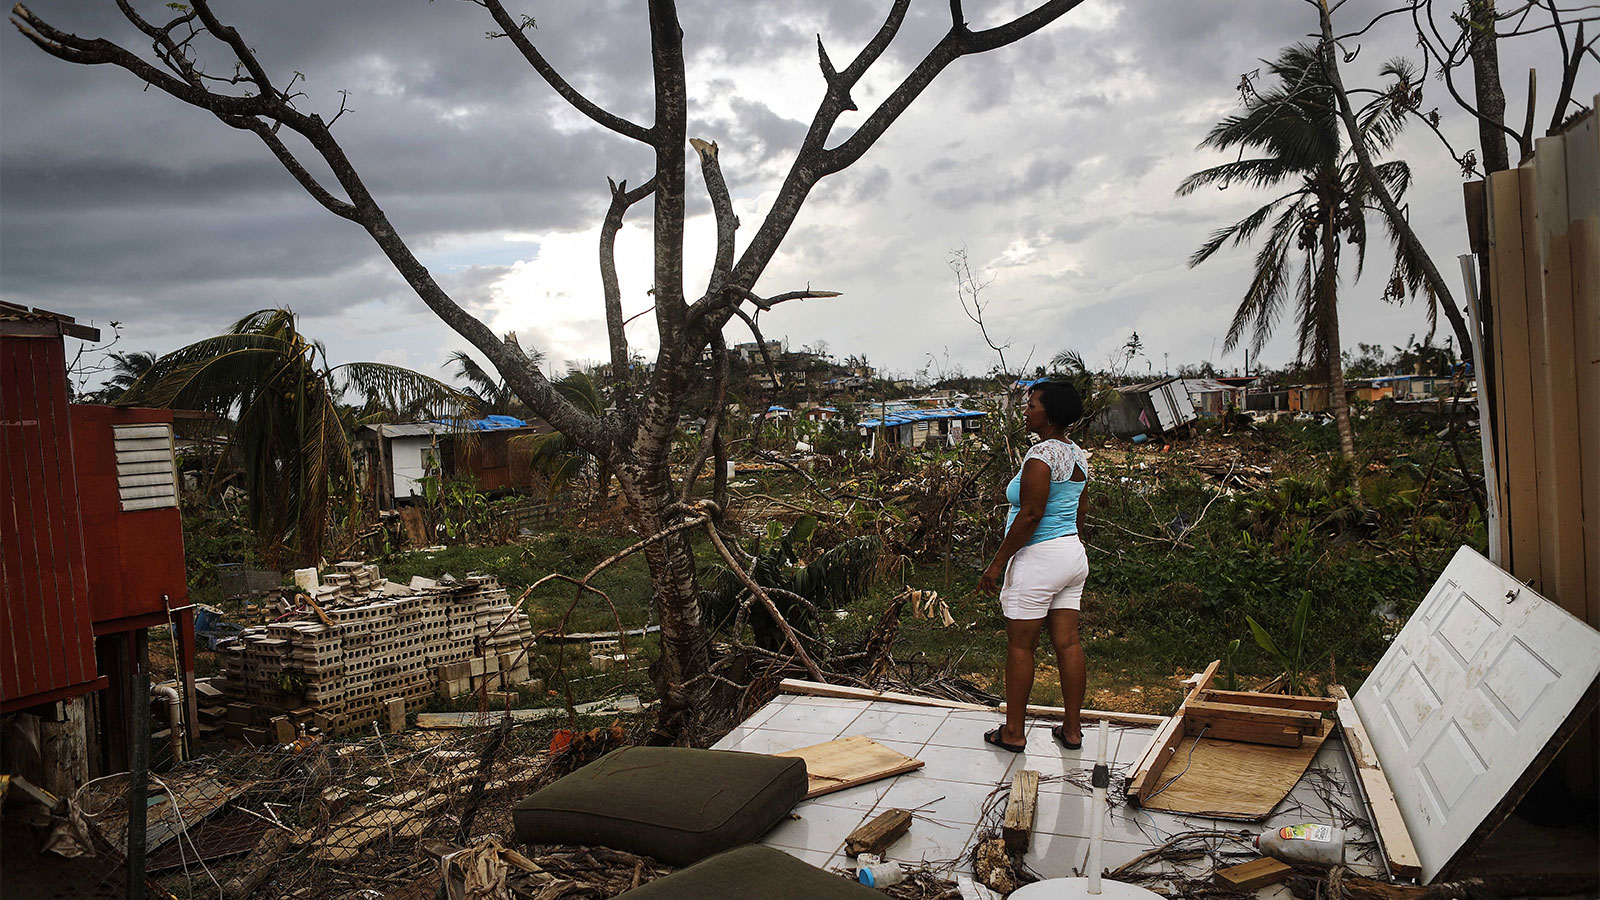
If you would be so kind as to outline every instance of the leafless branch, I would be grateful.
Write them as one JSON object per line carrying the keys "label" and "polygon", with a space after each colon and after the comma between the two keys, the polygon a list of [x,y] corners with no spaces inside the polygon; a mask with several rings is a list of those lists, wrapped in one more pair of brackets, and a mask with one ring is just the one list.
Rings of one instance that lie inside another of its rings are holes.
{"label": "leafless branch", "polygon": [[[735,306],[732,312],[744,321],[751,331],[775,387],[781,387],[782,382],[767,348],[766,342],[760,331],[758,323],[756,319]],[[760,316],[758,311],[756,316]]]}
{"label": "leafless branch", "polygon": [[770,311],[775,305],[794,300],[835,298],[843,295],[841,292],[807,288],[801,290],[791,291],[765,298],[759,296],[752,291],[746,290],[740,292],[742,296],[763,311]]}
{"label": "leafless branch", "polygon": [[729,568],[746,588],[758,599],[784,635],[791,648],[814,680],[825,681],[823,673],[804,648],[799,637],[779,610],[766,590],[757,583],[726,547],[714,524],[706,520],[705,525],[707,534]]}
{"label": "leafless branch", "polygon": [[[182,14],[162,29],[144,20],[123,0],[123,14],[139,30],[156,41],[158,57],[178,74],[169,73],[110,40],[84,38],[52,27],[19,2],[12,8],[11,23],[29,40],[49,55],[83,65],[113,65],[189,106],[207,111],[227,125],[256,134],[297,182],[324,208],[363,227],[425,305],[493,362],[511,386],[537,413],[589,451],[607,455],[616,437],[596,419],[563,399],[521,349],[500,340],[488,327],[457,304],[437,282],[396,231],[321,116],[295,110],[291,97],[274,87],[262,62],[237,31],[219,21],[206,0],[194,0],[191,17]],[[209,89],[186,53],[187,42],[172,41],[171,31],[181,25],[189,27],[196,21],[210,35],[230,47],[244,76],[228,83],[252,84],[257,93],[238,95]],[[277,135],[282,127],[301,135],[326,165],[348,199],[341,199],[319,181]]]}
{"label": "leafless branch", "polygon": [[685,504],[690,502],[692,492],[708,455],[717,444],[721,424],[726,414],[726,401],[730,367],[730,360],[723,337],[720,332],[713,335],[712,350],[716,357],[714,378],[713,399],[696,453],[685,474],[679,495],[679,502]]}
{"label": "leafless branch", "polygon": [[514,19],[499,0],[474,0],[481,3],[502,29],[502,33],[491,33],[489,37],[507,37],[530,65],[556,92],[574,108],[598,124],[617,133],[644,143],[654,143],[653,129],[648,129],[613,114],[599,107],[570,85],[547,61],[527,36],[527,29],[535,26],[533,20],[525,17],[521,22]]}
{"label": "leafless branch", "polygon": [[625,402],[618,389],[625,381],[629,358],[629,350],[622,317],[620,284],[615,263],[615,239],[621,228],[628,209],[654,191],[655,183],[652,178],[633,190],[628,191],[626,179],[619,183],[608,178],[611,200],[601,227],[599,239],[599,263],[611,361],[611,380],[614,398],[619,405]]}
{"label": "leafless branch", "polygon": [[712,205],[717,229],[714,260],[706,293],[707,297],[719,296],[725,289],[734,258],[736,232],[740,222],[734,211],[730,194],[718,160],[718,147],[716,143],[691,138],[690,143],[701,163],[702,174]]}

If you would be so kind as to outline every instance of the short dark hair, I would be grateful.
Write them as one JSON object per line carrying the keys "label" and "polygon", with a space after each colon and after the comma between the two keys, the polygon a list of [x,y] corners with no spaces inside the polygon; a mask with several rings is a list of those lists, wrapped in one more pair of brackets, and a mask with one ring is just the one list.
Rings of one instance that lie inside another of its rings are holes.
{"label": "short dark hair", "polygon": [[1066,428],[1076,423],[1083,416],[1083,403],[1077,390],[1071,383],[1062,381],[1040,381],[1029,388],[1030,393],[1037,392],[1041,393],[1041,401],[1049,421],[1058,427]]}

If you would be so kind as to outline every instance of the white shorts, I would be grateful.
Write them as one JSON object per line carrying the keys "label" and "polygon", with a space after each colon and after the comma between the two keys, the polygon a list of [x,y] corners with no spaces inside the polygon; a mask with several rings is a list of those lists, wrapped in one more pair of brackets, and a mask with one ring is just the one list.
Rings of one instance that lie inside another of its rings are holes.
{"label": "white shorts", "polygon": [[1083,590],[1088,576],[1088,561],[1083,545],[1077,534],[1070,534],[1023,547],[1014,555],[1008,565],[1000,598],[1003,613],[1007,619],[1030,620],[1045,618],[1049,611],[1059,609],[1079,609]]}

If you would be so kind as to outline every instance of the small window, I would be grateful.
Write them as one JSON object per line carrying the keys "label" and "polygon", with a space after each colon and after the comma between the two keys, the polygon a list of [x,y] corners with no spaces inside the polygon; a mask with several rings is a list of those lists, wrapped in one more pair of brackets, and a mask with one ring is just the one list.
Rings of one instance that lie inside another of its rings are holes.
{"label": "small window", "polygon": [[172,428],[168,424],[114,425],[113,430],[119,497],[122,511],[174,508],[178,505],[177,475]]}

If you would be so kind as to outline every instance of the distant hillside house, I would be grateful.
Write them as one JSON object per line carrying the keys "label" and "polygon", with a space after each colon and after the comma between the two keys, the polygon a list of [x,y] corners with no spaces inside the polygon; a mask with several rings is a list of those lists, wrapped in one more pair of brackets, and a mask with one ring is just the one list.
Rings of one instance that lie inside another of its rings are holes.
{"label": "distant hillside house", "polygon": [[878,435],[883,434],[887,445],[920,448],[929,444],[953,446],[959,443],[965,435],[979,431],[985,412],[955,407],[930,409],[904,409],[879,417],[864,419],[859,423],[861,434],[872,438],[871,452],[876,452]]}
{"label": "distant hillside house", "polygon": [[424,495],[422,479],[434,473],[449,478],[470,478],[477,490],[489,493],[531,488],[536,479],[530,465],[530,453],[515,451],[510,444],[512,437],[550,433],[553,429],[541,420],[530,422],[514,417],[496,415],[461,423],[425,422],[363,426],[353,448],[365,487],[383,509],[410,503]]}

